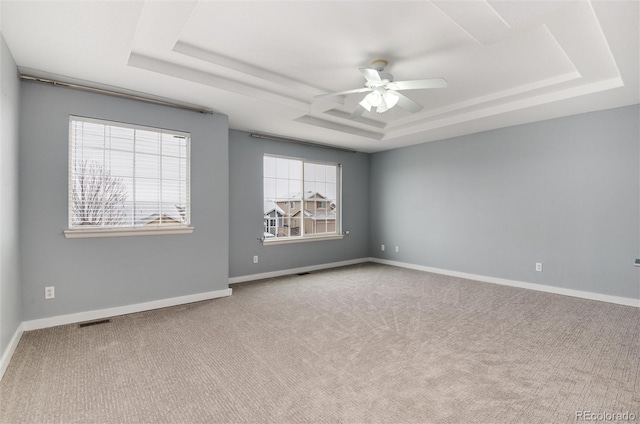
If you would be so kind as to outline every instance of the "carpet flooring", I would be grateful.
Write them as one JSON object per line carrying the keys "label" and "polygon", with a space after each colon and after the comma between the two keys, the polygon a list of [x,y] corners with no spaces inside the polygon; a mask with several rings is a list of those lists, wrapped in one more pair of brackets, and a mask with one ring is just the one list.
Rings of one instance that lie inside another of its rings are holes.
{"label": "carpet flooring", "polygon": [[581,422],[580,414],[629,414],[638,423],[640,411],[640,309],[478,282],[370,263],[234,285],[231,297],[113,318],[110,323],[81,328],[74,324],[24,333],[0,386],[0,423],[305,423],[539,423]]}

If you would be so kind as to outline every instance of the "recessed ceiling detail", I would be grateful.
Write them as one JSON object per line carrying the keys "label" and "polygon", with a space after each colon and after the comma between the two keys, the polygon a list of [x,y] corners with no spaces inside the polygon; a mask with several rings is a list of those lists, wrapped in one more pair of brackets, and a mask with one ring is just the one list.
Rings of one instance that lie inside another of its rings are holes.
{"label": "recessed ceiling detail", "polygon": [[[640,4],[636,1],[498,1],[338,2],[251,2],[217,1],[70,3],[55,1],[45,2],[3,1],[2,32],[20,69],[29,69],[29,74],[53,74],[199,105],[228,114],[231,128],[312,140],[367,151],[378,151],[477,131],[589,111],[638,103]],[[395,107],[382,114],[366,111],[359,117],[350,116],[367,92],[314,100],[318,94],[343,91],[362,86],[363,80],[358,70],[379,57],[389,60],[387,71],[401,81],[440,77],[449,81],[446,89],[409,91],[402,93],[424,107],[414,114]]]}
{"label": "recessed ceiling detail", "polygon": [[150,57],[135,53],[132,53],[128,61],[128,65],[193,82],[223,89],[235,93],[257,98],[264,101],[276,103],[285,106],[300,110],[306,110],[309,106],[305,101],[288,96],[263,88],[208,72],[188,67],[183,66],[170,62]]}
{"label": "recessed ceiling detail", "polygon": [[505,37],[510,27],[494,9],[486,1],[466,2],[438,1],[431,1],[431,3],[453,22],[463,31],[476,42],[481,45],[487,45],[496,42]]}
{"label": "recessed ceiling detail", "polygon": [[312,95],[322,93],[321,89],[270,71],[249,63],[243,62],[191,45],[178,41],[174,46],[173,51],[220,66],[225,67],[238,73],[247,75],[280,86],[284,89],[288,89]]}

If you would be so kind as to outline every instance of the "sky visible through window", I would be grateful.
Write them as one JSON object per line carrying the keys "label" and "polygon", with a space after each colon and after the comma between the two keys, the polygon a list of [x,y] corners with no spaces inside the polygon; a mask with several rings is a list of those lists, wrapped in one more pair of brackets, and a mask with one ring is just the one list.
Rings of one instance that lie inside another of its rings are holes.
{"label": "sky visible through window", "polygon": [[[298,198],[303,191],[303,160],[265,156],[264,161],[264,199],[279,200],[289,199],[291,195],[298,194]],[[337,193],[336,174],[336,165],[323,164],[308,162],[304,162],[304,192],[316,192],[324,196],[329,199],[336,199]]]}

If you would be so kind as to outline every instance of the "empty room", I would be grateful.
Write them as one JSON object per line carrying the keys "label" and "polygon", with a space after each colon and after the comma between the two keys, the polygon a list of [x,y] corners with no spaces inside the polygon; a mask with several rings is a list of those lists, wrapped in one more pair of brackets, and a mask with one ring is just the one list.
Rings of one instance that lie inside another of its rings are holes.
{"label": "empty room", "polygon": [[212,0],[66,1],[0,0],[0,423],[521,423],[640,422],[640,1],[571,0],[349,1],[216,1]]}

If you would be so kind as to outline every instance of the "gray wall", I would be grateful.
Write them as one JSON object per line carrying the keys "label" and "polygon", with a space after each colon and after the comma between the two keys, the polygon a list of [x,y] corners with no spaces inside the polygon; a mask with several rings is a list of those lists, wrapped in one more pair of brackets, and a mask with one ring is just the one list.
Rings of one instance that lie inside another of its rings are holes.
{"label": "gray wall", "polygon": [[[21,240],[24,320],[28,320],[137,303],[228,288],[228,123],[225,115],[206,115],[178,109],[31,82],[22,82],[20,173]],[[76,239],[65,239],[63,232],[67,225],[68,173],[68,115],[77,115],[191,132],[191,197],[193,234]],[[44,286],[56,286],[55,300],[44,300]]]}
{"label": "gray wall", "polygon": [[18,174],[19,122],[20,84],[16,65],[4,39],[0,33],[0,94],[1,98],[0,113],[0,196],[2,206],[0,208],[0,358],[5,351],[16,330],[22,321],[22,306],[20,282],[20,267],[18,223],[19,219],[18,208]]}
{"label": "gray wall", "polygon": [[[632,266],[640,251],[638,236],[640,232],[640,152],[639,109],[637,105],[496,130],[374,154],[371,161],[371,252],[375,257],[450,270],[632,298],[640,298],[640,272]],[[389,248],[382,253],[379,246],[383,243],[390,247],[400,246],[399,254]],[[544,272],[535,272],[534,262],[544,263]]]}
{"label": "gray wall", "polygon": [[[640,276],[631,264],[640,251],[640,148],[637,106],[599,112],[509,128],[369,155],[252,138],[245,132],[229,130],[225,115],[207,115],[30,82],[17,83],[15,65],[2,44],[2,198],[15,207],[2,208],[2,279],[0,287],[1,347],[3,351],[21,319],[27,320],[124,305],[227,288],[227,278],[374,256],[420,265],[640,299]],[[192,218],[196,231],[191,235],[64,239],[67,218],[68,115],[72,114],[192,132]],[[343,229],[351,233],[342,240],[265,246],[256,240],[262,233],[262,156],[267,153],[343,163]],[[9,222],[17,221],[16,160],[18,128],[20,132],[20,239]],[[56,286],[56,300],[44,301],[43,287]],[[534,272],[534,262],[544,262],[544,273]],[[252,264],[253,254],[260,256],[259,264]],[[379,250],[381,242],[388,246],[386,253]],[[15,125],[20,107],[20,126]]]}
{"label": "gray wall", "polygon": [[[369,230],[368,189],[369,155],[253,138],[248,133],[232,130],[229,137],[230,191],[230,277],[234,277],[368,257],[369,253]],[[257,239],[263,235],[263,154],[274,154],[341,163],[343,176],[343,201],[342,230],[351,232],[341,240],[331,240],[263,246]],[[259,255],[259,264],[252,264],[253,255]]]}

